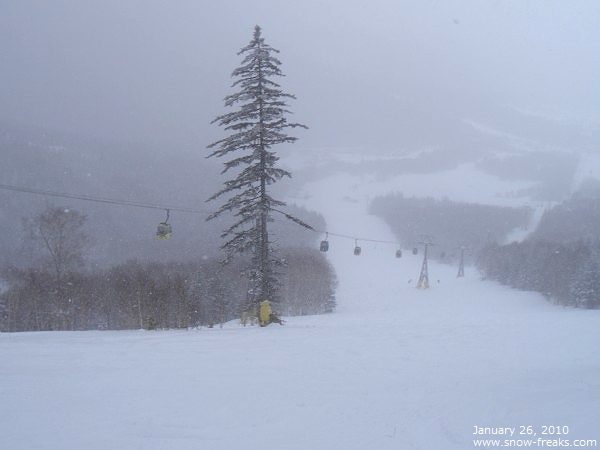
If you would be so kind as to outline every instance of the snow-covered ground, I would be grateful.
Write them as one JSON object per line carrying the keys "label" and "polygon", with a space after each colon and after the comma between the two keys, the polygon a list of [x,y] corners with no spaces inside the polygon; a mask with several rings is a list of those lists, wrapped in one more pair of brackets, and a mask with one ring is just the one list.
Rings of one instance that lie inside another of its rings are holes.
{"label": "snow-covered ground", "polygon": [[[330,250],[327,254],[339,275],[338,312],[326,316],[290,317],[284,327],[276,325],[262,329],[230,323],[223,328],[174,331],[20,333],[0,335],[0,447],[8,449],[138,449],[265,450],[464,449],[475,448],[474,439],[514,439],[514,447],[531,438],[540,447],[538,439],[588,439],[600,440],[598,413],[600,409],[600,311],[570,310],[550,304],[538,294],[516,291],[481,280],[471,267],[464,278],[456,278],[457,268],[430,263],[430,290],[415,289],[423,254],[395,258],[395,244],[359,240],[363,254],[353,256],[354,240],[330,235]],[[326,217],[328,229],[353,236],[391,242],[395,240],[385,223],[366,213],[369,180],[339,175],[307,185],[299,198]],[[475,427],[514,428],[514,435],[473,435]],[[562,434],[543,434],[544,426],[559,427]]]}

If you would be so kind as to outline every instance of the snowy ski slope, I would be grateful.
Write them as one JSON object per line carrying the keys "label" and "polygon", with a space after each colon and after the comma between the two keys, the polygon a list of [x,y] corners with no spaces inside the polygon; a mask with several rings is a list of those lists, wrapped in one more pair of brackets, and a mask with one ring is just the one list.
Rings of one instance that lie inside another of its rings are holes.
{"label": "snowy ski slope", "polygon": [[[259,329],[231,323],[222,328],[183,331],[59,332],[0,334],[1,449],[116,449],[265,450],[464,449],[477,448],[473,439],[500,439],[502,445],[524,446],[524,440],[555,439],[569,440],[600,439],[598,415],[600,408],[600,311],[569,310],[549,304],[539,294],[515,291],[483,280],[468,266],[465,278],[456,279],[457,268],[430,263],[430,290],[415,289],[423,254],[395,258],[395,244],[361,241],[362,255],[353,256],[354,240],[331,235],[328,255],[339,276],[338,311],[331,315],[287,318],[287,325]],[[386,225],[366,212],[369,180],[341,174],[306,185],[300,196],[308,207],[323,213],[331,232],[384,241],[395,241]],[[473,435],[475,427],[514,429],[514,435]],[[562,435],[543,435],[544,426],[560,427]]]}

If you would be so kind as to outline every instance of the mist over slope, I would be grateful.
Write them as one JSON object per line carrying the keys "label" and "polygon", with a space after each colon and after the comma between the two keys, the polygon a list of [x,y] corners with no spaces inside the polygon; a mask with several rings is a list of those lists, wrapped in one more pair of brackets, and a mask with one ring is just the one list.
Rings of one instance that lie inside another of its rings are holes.
{"label": "mist over slope", "polygon": [[[5,158],[0,170],[0,184],[56,193],[65,193],[109,201],[101,202],[26,193],[0,188],[0,246],[3,250],[0,258],[3,263],[26,264],[28,256],[24,249],[22,219],[31,217],[50,205],[75,209],[87,216],[85,231],[92,239],[92,252],[87,258],[91,263],[102,267],[132,259],[151,261],[183,261],[217,255],[221,244],[219,236],[230,220],[227,216],[207,222],[206,217],[217,208],[215,202],[207,203],[207,199],[220,188],[223,182],[220,165],[207,161],[205,148],[200,146],[195,152],[183,153],[170,148],[90,138],[85,136],[6,122],[0,122],[0,151]],[[316,236],[278,220],[272,229],[284,246],[298,246],[315,241]],[[157,241],[155,235],[157,225],[166,219],[166,210],[172,206],[169,222],[173,225],[174,236],[167,242]],[[322,227],[322,218],[289,204],[288,210],[299,215],[316,227]],[[126,203],[156,206],[152,208],[130,206]],[[177,211],[178,207],[191,212]]]}
{"label": "mist over slope", "polygon": [[[206,158],[205,148],[199,145],[194,151],[184,152],[172,148],[98,139],[60,131],[3,121],[0,125],[0,148],[6,157],[0,172],[1,183],[46,191],[64,192],[94,197],[187,208],[199,213],[172,212],[171,219],[176,235],[167,245],[153,239],[156,225],[165,219],[166,211],[95,203],[1,190],[4,261],[23,261],[21,238],[21,219],[32,215],[50,204],[78,209],[89,217],[89,233],[94,240],[93,262],[100,265],[135,258],[160,260],[189,259],[218,253],[217,238],[228,219],[205,222],[205,218],[216,206],[205,201],[223,182],[219,165]],[[276,194],[289,199],[289,207],[294,211],[295,198],[306,183],[341,173],[356,177],[358,184],[369,183],[370,202],[377,196],[393,194],[418,199],[430,198],[487,205],[522,207],[540,211],[569,197],[587,178],[597,176],[593,154],[561,150],[547,151],[515,145],[515,137],[463,122],[472,139],[462,152],[448,146],[410,147],[392,149],[372,148],[309,148],[300,143],[280,150],[282,164],[292,172],[294,178],[274,187]],[[274,230],[282,245],[316,245],[317,235],[282,222],[274,222]],[[309,212],[298,212],[320,232],[326,228],[321,219]],[[416,230],[418,219],[413,226],[415,233],[428,233],[426,229]],[[530,233],[536,224],[525,224]]]}
{"label": "mist over slope", "polygon": [[[292,183],[280,187],[282,196],[293,197],[307,182],[341,172],[374,177],[382,184],[396,177],[405,178],[400,190],[406,197],[447,197],[452,201],[470,201],[507,206],[539,205],[565,200],[588,173],[587,163],[595,158],[600,145],[599,92],[594,75],[598,70],[598,6],[588,1],[560,2],[506,0],[502,2],[424,1],[413,3],[382,0],[371,6],[359,1],[311,1],[306,4],[260,0],[249,4],[234,0],[207,5],[186,1],[166,7],[158,1],[107,1],[99,5],[57,0],[52,3],[4,2],[0,7],[0,49],[6,69],[0,73],[0,149],[6,157],[0,172],[1,183],[203,209],[205,200],[221,182],[218,165],[204,160],[206,145],[223,137],[211,121],[223,111],[223,98],[230,93],[230,71],[240,63],[237,51],[246,43],[255,24],[261,25],[268,43],[281,52],[284,91],[297,95],[290,107],[298,121],[310,127],[292,148],[279,153],[294,176]],[[215,244],[203,238],[217,235],[223,227],[216,222],[206,224],[201,217],[173,215],[175,237],[187,240],[168,243],[173,250],[147,239],[163,216],[161,211],[104,208],[73,202],[99,226],[90,231],[97,236],[97,261],[138,257],[161,259],[214,252]],[[1,192],[4,259],[15,260],[21,257],[15,241],[20,219],[52,200]],[[293,242],[296,232],[292,231],[282,241]],[[394,192],[378,190],[378,196]]]}

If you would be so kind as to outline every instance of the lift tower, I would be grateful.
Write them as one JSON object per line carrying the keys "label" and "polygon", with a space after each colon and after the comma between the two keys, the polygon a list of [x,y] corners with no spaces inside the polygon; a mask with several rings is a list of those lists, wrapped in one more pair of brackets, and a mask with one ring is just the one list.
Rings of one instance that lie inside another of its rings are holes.
{"label": "lift tower", "polygon": [[430,288],[429,282],[428,271],[428,247],[433,244],[432,239],[428,237],[424,237],[419,243],[424,245],[424,256],[419,277],[417,284],[417,288]]}

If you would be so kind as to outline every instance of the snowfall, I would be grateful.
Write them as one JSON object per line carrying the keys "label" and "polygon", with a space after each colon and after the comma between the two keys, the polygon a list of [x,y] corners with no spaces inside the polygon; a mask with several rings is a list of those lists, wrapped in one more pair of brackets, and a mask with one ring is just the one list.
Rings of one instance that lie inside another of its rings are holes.
{"label": "snowfall", "polygon": [[[234,321],[213,329],[11,333],[0,334],[0,448],[5,449],[59,449],[63,450],[126,449],[263,450],[468,449],[486,446],[480,439],[499,439],[497,446],[595,446],[600,439],[600,311],[577,310],[555,305],[536,293],[519,291],[484,280],[471,265],[465,268],[465,278],[457,278],[457,265],[429,264],[430,289],[416,289],[423,256],[406,250],[401,258],[395,258],[396,246],[384,241],[396,241],[387,225],[366,211],[371,196],[400,188],[412,196],[410,180],[388,180],[386,186],[372,178],[338,174],[308,183],[294,200],[323,214],[330,232],[361,238],[362,255],[353,255],[355,240],[329,235],[330,249],[326,254],[339,276],[336,312],[321,316],[287,317],[285,326],[243,327]],[[428,183],[447,195],[459,180],[490,185],[463,166],[447,184]],[[511,189],[499,183],[495,189]]]}

